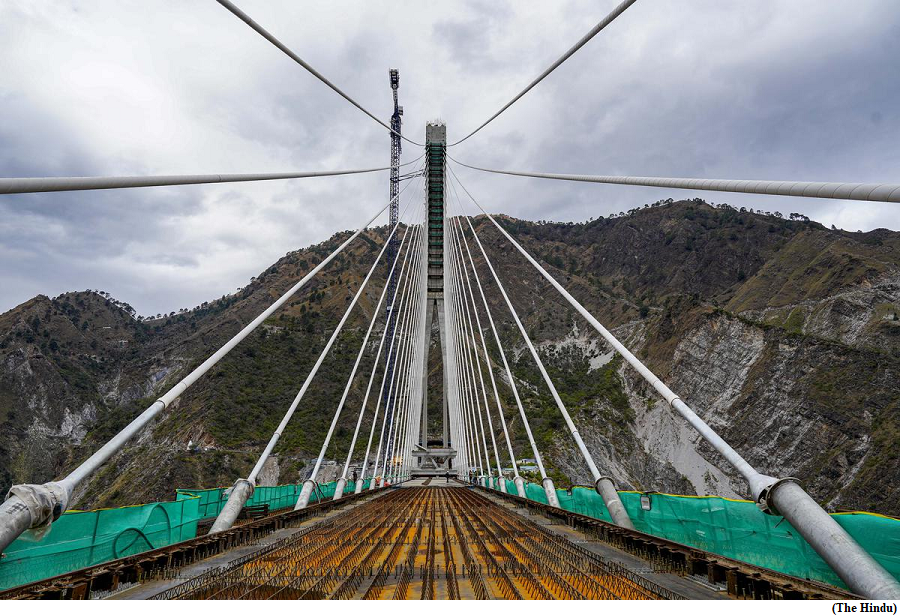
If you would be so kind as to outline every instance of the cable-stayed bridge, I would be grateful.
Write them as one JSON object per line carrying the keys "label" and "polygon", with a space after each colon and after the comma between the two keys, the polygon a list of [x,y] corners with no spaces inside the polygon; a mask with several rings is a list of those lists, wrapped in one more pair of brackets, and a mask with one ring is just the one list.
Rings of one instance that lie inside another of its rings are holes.
{"label": "cable-stayed bridge", "polygon": [[[626,0],[488,120],[460,139],[448,143],[447,126],[439,120],[426,125],[422,143],[402,134],[398,100],[399,72],[390,71],[395,113],[388,124],[380,120],[228,0],[218,3],[390,133],[391,165],[361,169],[229,175],[0,179],[0,194],[69,191],[294,179],[390,171],[389,201],[333,251],[221,347],[67,475],[51,483],[14,485],[0,509],[0,550],[6,550],[22,533],[44,530],[70,508],[78,489],[179,397],[295,295],[385,213],[389,212],[387,237],[254,466],[234,482],[206,535],[141,560],[133,581],[145,581],[159,598],[711,598],[724,580],[729,595],[754,597],[841,596],[844,591],[683,546],[638,530],[618,488],[590,451],[519,315],[493,262],[497,251],[508,251],[543,278],[649,386],[747,482],[747,492],[763,516],[785,519],[855,595],[879,599],[900,597],[899,581],[790,477],[776,477],[754,467],[690,406],[691,392],[674,392],[547,271],[479,202],[457,175],[458,168],[555,180],[900,203],[900,185],[585,175],[497,170],[457,160],[447,152],[483,129],[621,15],[637,0]],[[383,278],[384,283],[311,473],[288,510],[247,523],[248,503],[261,485],[259,476],[362,297]],[[541,377],[529,386],[547,389],[592,481],[591,489],[608,522],[565,511],[538,444],[497,324],[511,324]],[[341,417],[356,417],[351,442],[330,499],[323,497],[319,483],[323,463]],[[88,595],[112,578],[108,569],[13,592],[36,597],[50,589],[61,596]],[[473,215],[484,217],[507,243],[490,246],[473,223]],[[509,427],[514,420],[524,428],[529,447],[516,451]],[[525,481],[517,460],[533,459],[540,486]],[[428,374],[439,369],[443,385],[440,400],[429,390]],[[668,566],[644,577],[633,569],[659,558]],[[268,537],[271,543],[258,551],[237,553],[244,542]],[[357,409],[346,404],[354,384],[364,386],[364,399]],[[400,163],[402,141],[417,149],[414,160]],[[546,527],[561,516],[573,530],[560,533]],[[440,434],[430,434],[429,413],[440,417]],[[682,579],[706,570],[708,585]],[[441,351],[438,366],[431,363],[429,350],[436,343]],[[368,375],[360,370],[367,353],[375,355]],[[513,508],[532,507],[535,518],[523,516]],[[190,579],[166,584],[163,573]],[[576,541],[596,541],[593,551],[576,545]],[[206,558],[218,559],[215,565],[197,568]],[[511,408],[502,401],[510,394],[515,403]]]}

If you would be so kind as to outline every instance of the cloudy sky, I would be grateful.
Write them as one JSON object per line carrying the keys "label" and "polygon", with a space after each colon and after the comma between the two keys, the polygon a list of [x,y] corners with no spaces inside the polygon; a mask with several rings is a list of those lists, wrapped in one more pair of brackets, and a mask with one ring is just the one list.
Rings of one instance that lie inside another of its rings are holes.
{"label": "cloudy sky", "polygon": [[[900,182],[900,5],[894,0],[754,0],[641,0],[500,118],[451,153],[462,161],[501,168],[577,173],[864,182]],[[268,172],[357,168],[388,164],[389,136],[212,0],[45,2],[0,3],[0,177]],[[0,197],[0,313],[35,295],[89,288],[105,289],[146,315],[191,306],[233,291],[288,251],[326,239],[336,231],[355,227],[387,201],[387,174],[212,186],[138,189]],[[405,133],[420,141],[427,119],[446,120],[451,142],[481,123],[611,10],[618,1],[320,2],[236,0],[241,7],[314,66],[386,121],[392,111],[387,68],[400,68]],[[698,197],[769,210],[796,211],[845,229],[900,228],[900,209],[894,205],[590,185],[494,176],[461,169],[460,178],[488,209],[524,218],[581,221],[668,197]],[[418,157],[417,149],[405,143],[404,161]]]}

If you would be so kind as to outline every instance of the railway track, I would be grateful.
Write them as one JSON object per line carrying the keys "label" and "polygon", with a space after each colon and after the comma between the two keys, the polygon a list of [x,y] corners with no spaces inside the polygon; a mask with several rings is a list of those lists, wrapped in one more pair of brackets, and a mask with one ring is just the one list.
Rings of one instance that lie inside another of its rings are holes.
{"label": "railway track", "polygon": [[684,598],[619,565],[607,561],[563,537],[472,490],[458,487],[422,487],[397,490],[348,510],[291,537],[253,553],[224,570],[194,578],[157,595],[155,599],[598,599],[675,599]]}

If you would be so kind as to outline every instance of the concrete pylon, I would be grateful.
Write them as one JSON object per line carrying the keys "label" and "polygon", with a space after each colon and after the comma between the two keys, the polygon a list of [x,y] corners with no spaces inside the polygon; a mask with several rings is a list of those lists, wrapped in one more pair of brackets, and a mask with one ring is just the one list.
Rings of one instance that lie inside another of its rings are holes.
{"label": "concrete pylon", "polygon": [[[443,301],[442,297],[428,298],[428,304],[426,311],[424,350],[426,359],[428,357],[432,338],[431,334],[434,315],[437,311],[437,317],[442,359],[443,399],[442,430],[443,447],[449,447],[449,421],[447,397],[448,383],[448,377],[446,366],[448,362]],[[423,394],[420,433],[418,442],[423,447],[428,448],[428,386],[429,364],[427,360],[423,363],[422,386]]]}

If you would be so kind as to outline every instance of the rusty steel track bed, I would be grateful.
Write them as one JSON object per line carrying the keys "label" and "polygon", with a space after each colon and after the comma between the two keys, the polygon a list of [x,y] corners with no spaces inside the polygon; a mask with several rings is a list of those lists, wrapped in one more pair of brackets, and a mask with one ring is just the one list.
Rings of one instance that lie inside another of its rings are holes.
{"label": "rusty steel track bed", "polygon": [[303,532],[241,559],[226,569],[192,579],[152,597],[159,599],[556,599],[677,599],[683,597],[599,556],[474,491],[461,487],[441,488],[422,487],[397,490],[372,501],[346,511]]}

